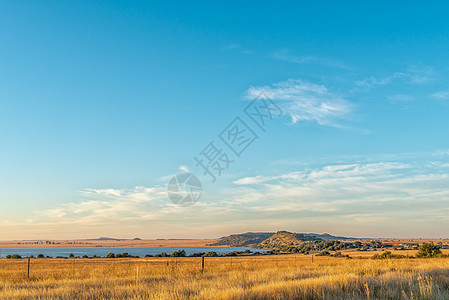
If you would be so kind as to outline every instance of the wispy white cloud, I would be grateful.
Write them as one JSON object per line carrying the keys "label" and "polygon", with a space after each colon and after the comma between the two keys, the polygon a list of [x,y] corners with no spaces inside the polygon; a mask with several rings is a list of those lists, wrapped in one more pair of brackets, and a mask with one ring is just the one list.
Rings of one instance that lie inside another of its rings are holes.
{"label": "wispy white cloud", "polygon": [[449,154],[449,149],[440,149],[436,151],[432,154],[435,156],[448,156]]}
{"label": "wispy white cloud", "polygon": [[236,43],[232,43],[224,46],[223,49],[226,51],[236,51],[242,54],[251,54],[254,52],[248,49],[246,49],[241,45]]}
{"label": "wispy white cloud", "polygon": [[433,97],[438,99],[442,99],[444,100],[449,99],[449,91],[439,91],[441,92],[437,92],[431,95]]}
{"label": "wispy white cloud", "polygon": [[76,224],[93,225],[105,222],[117,222],[134,219],[134,220],[147,218],[154,212],[154,208],[160,204],[166,196],[165,189],[159,188],[136,187],[132,189],[94,189],[90,188],[81,190],[82,200],[75,202],[66,203],[54,208],[37,212],[36,216],[31,220],[36,223],[49,222],[67,224]]}
{"label": "wispy white cloud", "polygon": [[[194,207],[182,207],[172,204],[168,198],[164,187],[137,187],[129,189],[85,189],[81,191],[81,199],[37,212],[33,218],[20,224],[1,222],[2,229],[14,228],[15,232],[59,232],[78,237],[85,232],[97,235],[129,236],[130,232],[144,236],[156,234],[160,237],[188,235],[204,236],[214,232],[224,231],[288,229],[293,230],[327,231],[332,230],[349,234],[369,234],[378,235],[382,232],[392,233],[391,226],[401,220],[435,219],[442,225],[449,225],[449,218],[444,217],[449,196],[449,175],[446,171],[447,159],[435,159],[424,167],[397,161],[362,163],[332,164],[285,173],[261,175],[236,179],[232,188],[220,190],[213,194],[205,194]],[[399,227],[404,232],[411,232],[414,224]],[[376,224],[380,220],[384,223]]]}
{"label": "wispy white cloud", "polygon": [[432,161],[427,164],[432,167],[443,168],[449,168],[449,163],[445,163],[437,161]]}
{"label": "wispy white cloud", "polygon": [[286,81],[276,83],[269,86],[253,86],[248,89],[246,97],[249,99],[254,99],[263,93],[268,97],[277,101],[284,111],[290,115],[292,123],[294,124],[300,121],[314,121],[321,125],[340,127],[340,121],[349,117],[353,109],[353,105],[347,100],[335,93],[330,92],[325,86],[296,79],[290,79]]}
{"label": "wispy white cloud", "polygon": [[432,68],[425,67],[425,68],[410,67],[407,71],[403,72],[395,72],[389,75],[381,77],[371,76],[362,80],[355,81],[356,86],[369,88],[375,86],[382,86],[390,84],[397,80],[403,80],[410,84],[424,84],[428,82],[433,80],[435,73]]}
{"label": "wispy white cloud", "polygon": [[345,69],[350,69],[349,67],[342,63],[336,60],[329,58],[322,57],[311,55],[304,55],[300,56],[291,54],[290,50],[285,49],[277,51],[272,54],[272,57],[275,59],[284,61],[297,64],[308,64],[312,63],[319,64],[327,66],[340,68]]}
{"label": "wispy white cloud", "polygon": [[240,47],[240,44],[234,43],[229,43],[231,44],[226,44],[223,48],[226,50],[231,50],[236,49]]}
{"label": "wispy white cloud", "polygon": [[403,213],[423,213],[423,207],[428,210],[438,211],[445,206],[445,201],[449,200],[449,190],[445,187],[449,186],[449,174],[441,171],[441,166],[427,170],[399,162],[381,162],[375,163],[336,165],[330,165],[319,168],[273,176],[244,177],[233,182],[238,186],[246,187],[246,194],[234,198],[234,205],[242,205],[238,197],[245,198],[247,194],[258,202],[249,202],[254,210],[269,212],[279,211],[286,214],[297,213],[332,213],[334,219],[338,216],[345,216],[363,213],[367,210],[371,213],[377,213],[389,211],[394,215],[399,215]]}
{"label": "wispy white cloud", "polygon": [[406,103],[411,102],[415,100],[415,97],[411,95],[403,94],[397,94],[395,95],[389,96],[388,99],[392,101],[394,103]]}
{"label": "wispy white cloud", "polygon": [[187,166],[183,165],[181,165],[180,167],[179,165],[179,170],[185,172],[190,172],[189,168]]}

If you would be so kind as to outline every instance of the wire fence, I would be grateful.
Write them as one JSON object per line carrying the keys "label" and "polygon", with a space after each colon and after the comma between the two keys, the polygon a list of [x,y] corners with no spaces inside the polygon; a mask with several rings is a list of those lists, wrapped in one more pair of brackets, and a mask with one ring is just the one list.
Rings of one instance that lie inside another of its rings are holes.
{"label": "wire fence", "polygon": [[93,259],[77,258],[64,259],[56,258],[46,258],[0,259],[0,281],[23,280],[62,279],[112,276],[110,277],[127,277],[135,275],[139,277],[161,275],[177,275],[181,273],[194,275],[205,274],[209,272],[217,272],[234,270],[249,270],[260,267],[293,267],[313,263],[313,256],[299,255],[279,255],[263,256],[249,255],[247,256],[213,257],[162,257],[140,258],[97,258]]}

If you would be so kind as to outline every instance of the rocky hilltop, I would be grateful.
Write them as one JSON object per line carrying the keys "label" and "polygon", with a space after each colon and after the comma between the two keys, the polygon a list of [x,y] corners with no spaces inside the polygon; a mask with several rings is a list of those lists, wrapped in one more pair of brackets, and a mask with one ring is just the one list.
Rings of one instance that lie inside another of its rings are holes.
{"label": "rocky hilltop", "polygon": [[216,242],[209,246],[221,246],[242,247],[250,247],[258,244],[275,234],[276,233],[271,233],[265,232],[259,233],[247,232],[249,233],[237,234],[233,234],[228,236],[222,237]]}
{"label": "rocky hilltop", "polygon": [[257,233],[251,232],[240,234],[234,234],[220,238],[217,242],[209,245],[212,246],[221,246],[244,247],[251,247],[259,249],[277,249],[282,247],[299,245],[303,242],[308,241],[317,241],[340,240],[347,240],[351,238],[334,236],[326,233],[325,234],[303,233],[295,233],[284,231],[279,231],[276,233],[265,232]]}

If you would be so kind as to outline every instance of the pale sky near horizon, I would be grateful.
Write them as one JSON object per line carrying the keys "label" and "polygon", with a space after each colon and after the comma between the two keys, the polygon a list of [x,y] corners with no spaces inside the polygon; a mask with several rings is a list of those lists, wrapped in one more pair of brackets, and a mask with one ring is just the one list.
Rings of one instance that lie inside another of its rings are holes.
{"label": "pale sky near horizon", "polygon": [[[19,239],[64,239],[109,236],[120,238],[214,238],[232,233],[285,230],[299,232],[312,232],[357,237],[449,237],[449,80],[449,4],[442,1],[430,5],[425,2],[393,3],[385,1],[336,3],[332,1],[228,2],[224,3],[167,1],[160,2],[80,1],[0,1],[0,240]],[[199,177],[204,192],[197,203],[190,207],[176,206],[167,197],[167,183],[173,175],[187,170]],[[214,183],[195,161],[212,141],[232,161]],[[244,111],[245,107],[262,92],[277,104],[283,115],[266,121],[263,131]],[[238,116],[257,138],[237,155],[219,137]]]}

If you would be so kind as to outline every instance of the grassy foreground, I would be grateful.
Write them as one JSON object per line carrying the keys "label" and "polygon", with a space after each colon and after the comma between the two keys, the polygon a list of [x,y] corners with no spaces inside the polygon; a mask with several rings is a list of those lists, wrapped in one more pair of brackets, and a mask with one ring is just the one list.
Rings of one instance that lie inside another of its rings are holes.
{"label": "grassy foreground", "polygon": [[351,259],[328,257],[315,257],[311,262],[311,256],[298,255],[231,257],[206,258],[204,274],[201,269],[201,258],[82,259],[31,259],[30,279],[27,278],[27,259],[12,260],[0,259],[0,299],[113,299],[121,298],[144,299],[344,299],[449,299],[449,258],[427,259],[406,259],[374,260],[363,258]]}

